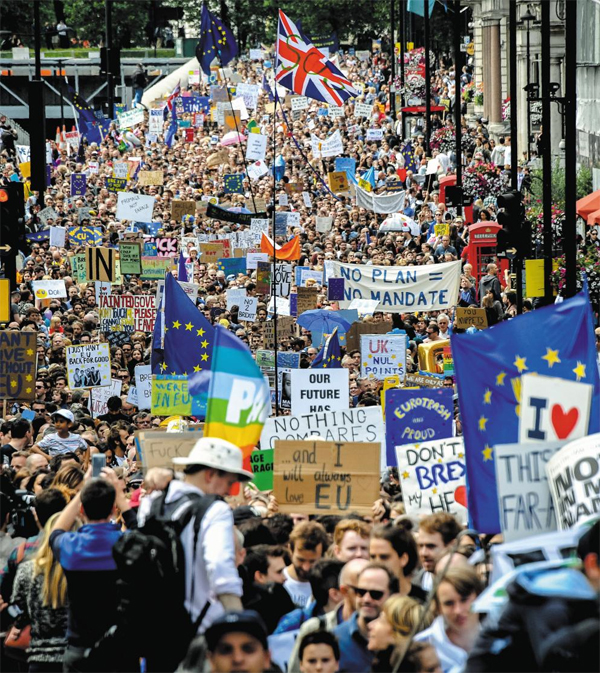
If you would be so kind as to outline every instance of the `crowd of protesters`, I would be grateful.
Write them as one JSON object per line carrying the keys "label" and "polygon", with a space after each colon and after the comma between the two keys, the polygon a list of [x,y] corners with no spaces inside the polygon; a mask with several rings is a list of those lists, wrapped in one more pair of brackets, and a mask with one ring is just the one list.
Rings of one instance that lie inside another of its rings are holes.
{"label": "crowd of protesters", "polygon": [[[275,671],[330,672],[339,671],[598,671],[598,523],[583,536],[578,545],[580,591],[576,598],[551,591],[545,594],[526,584],[510,586],[510,605],[499,620],[483,619],[471,606],[484,589],[490,562],[476,565],[475,549],[501,541],[466,531],[451,514],[435,514],[416,521],[405,514],[397,472],[389,467],[382,476],[381,493],[370,516],[312,516],[280,513],[275,496],[246,487],[233,503],[224,502],[235,481],[248,481],[239,449],[222,440],[204,438],[173,469],[143,470],[135,450],[135,431],[159,427],[165,419],[135,407],[128,399],[137,365],[150,362],[152,334],[138,331],[111,349],[111,377],[122,382],[121,395],[108,399],[107,413],[92,418],[88,389],[69,390],[65,359],[66,346],[109,340],[100,329],[94,283],[77,283],[70,260],[82,248],[71,242],[59,249],[38,236],[22,254],[5,329],[36,333],[37,343],[35,398],[29,402],[4,401],[1,426],[2,488],[0,616],[4,633],[3,670],[58,671]],[[37,235],[51,226],[91,225],[102,229],[102,245],[114,247],[131,224],[116,219],[117,195],[105,188],[116,161],[131,161],[144,170],[163,171],[163,186],[138,186],[133,173],[127,189],[156,196],[153,218],[159,237],[226,235],[246,227],[197,215],[176,222],[171,216],[172,201],[218,197],[220,206],[252,208],[253,199],[276,204],[286,182],[300,182],[313,201],[308,208],[301,194],[289,193],[289,208],[300,213],[300,226],[288,234],[301,237],[301,257],[297,264],[321,272],[328,260],[370,265],[413,266],[463,259],[459,305],[484,307],[491,325],[515,316],[515,291],[492,261],[480,281],[463,253],[469,241],[468,221],[440,199],[438,179],[454,170],[456,155],[435,150],[437,174],[428,174],[423,126],[413,126],[407,136],[390,114],[389,59],[377,53],[364,60],[346,53],[338,64],[363,90],[358,100],[373,106],[371,118],[354,118],[349,100],[341,117],[315,116],[316,101],[298,117],[267,114],[268,91],[262,88],[252,118],[265,136],[275,137],[276,155],[269,144],[264,164],[285,166],[283,178],[275,183],[271,174],[243,182],[245,194],[225,194],[223,175],[244,171],[244,144],[225,148],[218,143],[223,130],[207,116],[190,139],[181,130],[170,147],[160,137],[149,139],[147,121],[122,134],[114,123],[102,142],[70,147],[61,137],[50,143],[52,159],[51,182],[42,201],[20,174],[13,143],[7,139],[2,155],[2,182],[24,181],[26,192],[26,227]],[[157,585],[146,586],[147,611],[154,621],[158,643],[123,619],[122,570],[112,551],[143,530],[157,502],[170,509],[204,494],[215,496],[204,513],[193,510],[199,530],[188,520],[180,535],[185,557],[185,585],[178,608],[186,611],[192,626],[152,604]],[[310,133],[324,138],[337,128],[342,134],[345,156],[355,158],[359,175],[375,167],[375,194],[385,193],[388,182],[400,180],[407,192],[402,213],[412,219],[392,234],[378,232],[384,217],[357,206],[350,195],[334,196],[322,181],[334,163],[311,155]],[[240,321],[237,306],[227,309],[226,289],[241,288],[256,297],[256,272],[226,276],[215,264],[204,264],[193,244],[183,252],[199,288],[197,307],[211,323],[228,328],[255,352],[262,347],[269,297],[260,294],[256,322]],[[407,331],[407,372],[418,371],[417,346],[444,338],[454,329],[454,316],[439,312],[391,314],[377,311],[360,319]],[[494,141],[482,120],[463,120],[464,163],[493,162],[501,178],[507,175],[510,138]],[[360,350],[348,350],[341,362],[350,371],[349,406],[378,406],[381,382],[360,377]],[[279,350],[300,352],[300,367],[309,367],[320,349],[306,329],[280,336]],[[457,106],[454,70],[443,57],[436,66],[432,96]],[[41,304],[33,295],[32,280],[64,279],[68,296]],[[157,282],[126,274],[112,294],[155,294]],[[262,63],[239,60],[233,67],[242,82],[262,84]],[[475,202],[474,221],[494,219],[495,199]],[[70,175],[87,173],[86,195],[71,198]],[[93,456],[106,457],[101,477],[91,478]],[[316,230],[318,216],[332,216],[332,229],[325,234]],[[366,141],[366,129],[383,128],[382,141]],[[37,213],[51,205],[57,219],[43,222]],[[316,303],[323,308],[334,305],[322,287]],[[443,114],[432,118],[433,130],[451,123]],[[406,169],[406,145],[415,161],[414,170]],[[188,88],[208,96],[209,86],[201,83]],[[448,233],[435,235],[435,224],[448,223]],[[471,78],[467,67],[460,77],[463,88]],[[82,221],[79,208],[91,209]],[[27,650],[15,644],[27,638]]]}

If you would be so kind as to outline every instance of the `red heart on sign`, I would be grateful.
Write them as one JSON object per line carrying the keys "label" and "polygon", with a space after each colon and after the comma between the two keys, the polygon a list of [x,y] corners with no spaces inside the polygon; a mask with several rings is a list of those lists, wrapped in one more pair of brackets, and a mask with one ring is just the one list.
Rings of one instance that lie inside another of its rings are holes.
{"label": "red heart on sign", "polygon": [[560,440],[566,439],[575,427],[579,417],[579,412],[576,407],[572,408],[567,412],[564,411],[561,405],[556,404],[552,407],[551,416],[551,422],[557,436]]}
{"label": "red heart on sign", "polygon": [[462,485],[457,487],[454,493],[454,500],[466,508],[467,506],[467,501],[466,486]]}

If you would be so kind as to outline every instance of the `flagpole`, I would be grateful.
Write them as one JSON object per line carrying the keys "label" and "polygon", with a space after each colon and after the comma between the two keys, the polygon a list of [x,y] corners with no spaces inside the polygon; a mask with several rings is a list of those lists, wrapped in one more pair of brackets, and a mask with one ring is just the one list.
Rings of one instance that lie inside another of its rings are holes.
{"label": "flagpole", "polygon": [[[274,79],[274,100],[273,123],[272,145],[273,153],[273,188],[272,221],[273,253],[272,290],[273,301],[274,339],[275,399],[275,415],[279,417],[279,405],[278,392],[279,394],[277,357],[278,347],[277,314],[277,290],[276,273],[277,255],[276,232],[276,192],[277,186],[275,162],[276,158],[276,124],[277,106],[278,98],[276,81]],[[277,63],[277,55],[274,61],[274,71]]]}
{"label": "flagpole", "polygon": [[430,31],[429,2],[435,2],[435,0],[424,0],[424,39],[425,61],[425,80],[426,90],[425,97],[426,111],[425,146],[425,150],[426,158],[430,156],[431,119],[431,84],[430,53]]}

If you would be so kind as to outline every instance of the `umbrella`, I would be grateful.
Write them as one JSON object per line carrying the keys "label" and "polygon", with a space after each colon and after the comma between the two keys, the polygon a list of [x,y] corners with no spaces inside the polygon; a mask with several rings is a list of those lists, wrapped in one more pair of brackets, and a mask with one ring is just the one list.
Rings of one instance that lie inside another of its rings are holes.
{"label": "umbrella", "polygon": [[220,142],[221,146],[228,146],[236,144],[243,142],[244,138],[245,138],[243,134],[233,131],[231,131],[223,136]]}
{"label": "umbrella", "polygon": [[318,331],[326,333],[332,333],[336,326],[342,334],[350,330],[351,324],[337,312],[326,309],[307,310],[299,316],[297,320],[298,325],[310,331]]}
{"label": "umbrella", "polygon": [[380,233],[396,231],[403,231],[406,226],[414,227],[416,223],[409,217],[401,213],[395,213],[383,221],[378,231]]}

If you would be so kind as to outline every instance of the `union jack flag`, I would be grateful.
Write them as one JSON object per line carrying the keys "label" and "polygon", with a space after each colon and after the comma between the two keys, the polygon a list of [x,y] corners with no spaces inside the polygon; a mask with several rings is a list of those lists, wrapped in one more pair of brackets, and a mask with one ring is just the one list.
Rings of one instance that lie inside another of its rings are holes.
{"label": "union jack flag", "polygon": [[166,104],[169,111],[171,111],[174,104],[173,100],[181,95],[181,85],[179,81],[176,86],[168,97]]}
{"label": "union jack flag", "polygon": [[277,83],[298,94],[333,105],[340,106],[349,98],[358,95],[358,91],[353,88],[352,84],[330,60],[307,39],[285,13],[279,10],[279,17],[277,45],[276,73],[275,78]]}

